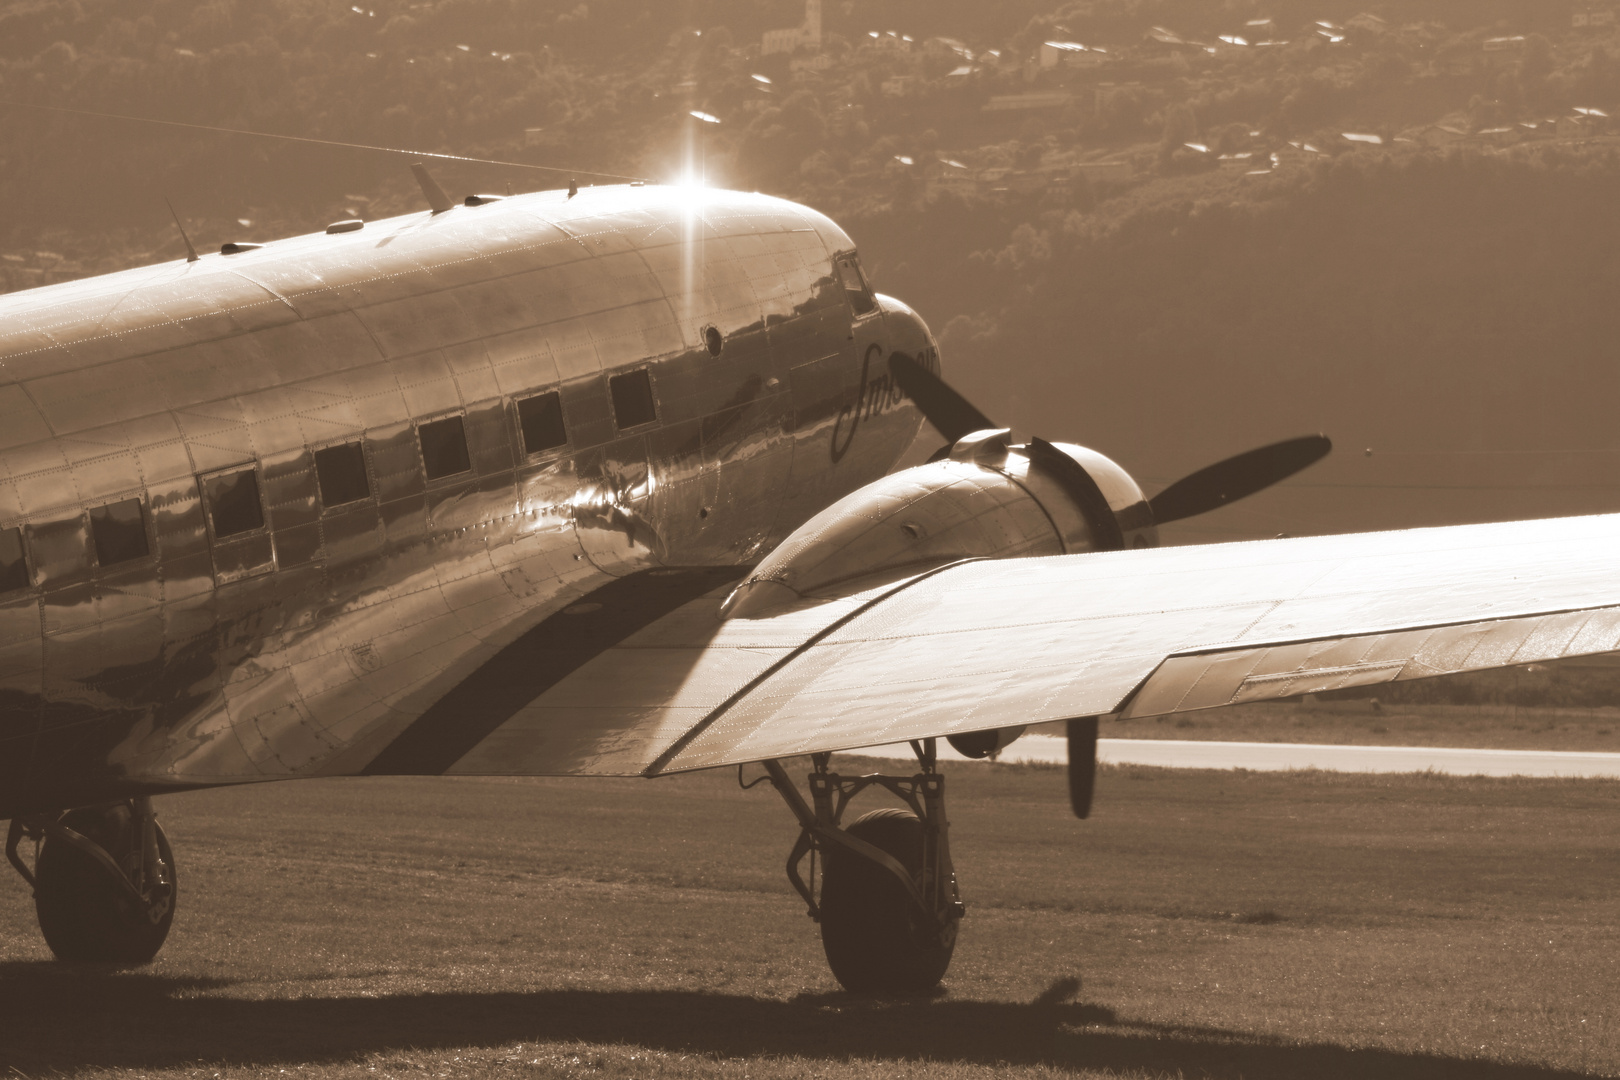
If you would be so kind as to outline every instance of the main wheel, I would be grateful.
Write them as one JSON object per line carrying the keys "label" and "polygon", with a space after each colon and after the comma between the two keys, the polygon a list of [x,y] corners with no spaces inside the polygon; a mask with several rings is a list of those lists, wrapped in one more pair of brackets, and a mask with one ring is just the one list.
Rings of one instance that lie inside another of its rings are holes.
{"label": "main wheel", "polygon": [[[943,932],[931,925],[890,871],[858,855],[835,847],[826,850],[820,901],[822,941],[828,962],[839,983],[854,993],[921,993],[936,987],[948,968],[956,941],[956,924],[953,920]],[[922,871],[923,823],[909,811],[893,808],[869,812],[847,827],[848,834],[876,846],[899,861],[916,878]]]}
{"label": "main wheel", "polygon": [[[50,950],[61,960],[143,965],[155,956],[168,934],[174,915],[176,888],[173,854],[162,828],[155,825],[158,850],[166,871],[167,893],[150,904],[137,904],[111,875],[109,868],[76,846],[47,835],[37,857],[35,901],[39,924]],[[126,865],[130,853],[138,850],[137,823],[128,805],[122,803],[70,811],[58,821],[103,847],[120,865]]]}

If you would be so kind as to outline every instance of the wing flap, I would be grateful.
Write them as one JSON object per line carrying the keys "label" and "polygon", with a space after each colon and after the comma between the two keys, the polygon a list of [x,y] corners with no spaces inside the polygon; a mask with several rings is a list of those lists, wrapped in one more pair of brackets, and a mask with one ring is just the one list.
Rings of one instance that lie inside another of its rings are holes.
{"label": "wing flap", "polygon": [[1236,693],[1231,696],[1230,703],[1264,700],[1293,695],[1377,684],[1397,678],[1405,665],[1404,661],[1383,662],[1316,669],[1304,677],[1293,672],[1266,676],[1251,676],[1243,680]]}
{"label": "wing flap", "polygon": [[[1355,687],[1620,650],[1620,608],[1607,608],[1331,640],[1170,657],[1159,667],[1120,713],[1123,718],[1160,715]],[[1368,658],[1356,663],[1335,664],[1347,652],[1359,652]]]}

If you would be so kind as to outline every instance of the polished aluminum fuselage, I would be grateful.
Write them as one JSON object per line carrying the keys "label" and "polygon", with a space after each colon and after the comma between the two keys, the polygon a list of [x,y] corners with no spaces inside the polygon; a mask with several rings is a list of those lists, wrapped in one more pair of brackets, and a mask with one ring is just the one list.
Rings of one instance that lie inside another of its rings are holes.
{"label": "polished aluminum fuselage", "polygon": [[[899,303],[856,317],[832,261],[854,245],[820,213],[764,196],[630,186],[544,193],[373,223],[356,232],[315,235],[0,297],[0,531],[21,530],[29,583],[0,595],[0,817],[159,788],[357,772],[455,685],[532,627],[617,577],[657,567],[750,565],[827,503],[884,474],[914,437],[922,420],[886,375],[889,351],[932,351],[926,327]],[[200,486],[210,474],[255,469],[263,501],[263,527],[217,537]],[[370,495],[337,507],[323,505],[313,461],[316,450],[362,442]],[[101,567],[91,513],[138,499],[149,554]],[[433,481],[424,469],[418,426],[449,415],[462,417],[471,469]],[[514,403],[548,390],[560,392],[567,443],[528,455]],[[613,405],[612,375],[648,368],[657,420],[623,427]]]}

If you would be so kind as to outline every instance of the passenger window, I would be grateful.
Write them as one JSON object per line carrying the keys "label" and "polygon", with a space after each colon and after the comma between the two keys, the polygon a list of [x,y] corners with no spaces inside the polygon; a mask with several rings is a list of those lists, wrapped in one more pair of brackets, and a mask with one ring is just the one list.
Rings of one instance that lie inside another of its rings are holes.
{"label": "passenger window", "polygon": [[90,509],[90,520],[98,565],[104,567],[141,558],[150,554],[141,501],[137,498]]}
{"label": "passenger window", "polygon": [[262,527],[264,522],[255,469],[244,470],[209,477],[205,483],[206,500],[215,538],[220,539]]}
{"label": "passenger window", "polygon": [[648,370],[644,368],[611,377],[610,390],[617,427],[621,430],[656,421],[656,408],[652,392]]}
{"label": "passenger window", "polygon": [[31,582],[25,558],[20,527],[0,531],[0,592],[8,592],[27,587]]}
{"label": "passenger window", "polygon": [[553,392],[518,400],[517,409],[525,453],[531,455],[563,445],[567,440],[559,392]]}
{"label": "passenger window", "polygon": [[470,471],[471,467],[462,417],[454,416],[418,426],[418,433],[426,477],[431,480]]}
{"label": "passenger window", "polygon": [[877,304],[860,268],[855,255],[838,256],[837,262],[840,278],[855,315],[862,316],[872,313],[877,309]]}
{"label": "passenger window", "polygon": [[314,459],[323,507],[333,507],[367,498],[370,493],[363,444],[355,442],[326,447],[315,452]]}

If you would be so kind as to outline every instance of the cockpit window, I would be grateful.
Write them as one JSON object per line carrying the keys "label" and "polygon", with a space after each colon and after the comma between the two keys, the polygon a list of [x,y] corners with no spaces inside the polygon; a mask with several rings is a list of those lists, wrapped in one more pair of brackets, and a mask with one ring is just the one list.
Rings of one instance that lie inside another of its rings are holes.
{"label": "cockpit window", "polygon": [[860,268],[856,255],[852,254],[837,256],[836,262],[842,284],[849,299],[852,309],[857,317],[869,314],[877,310],[877,304]]}

